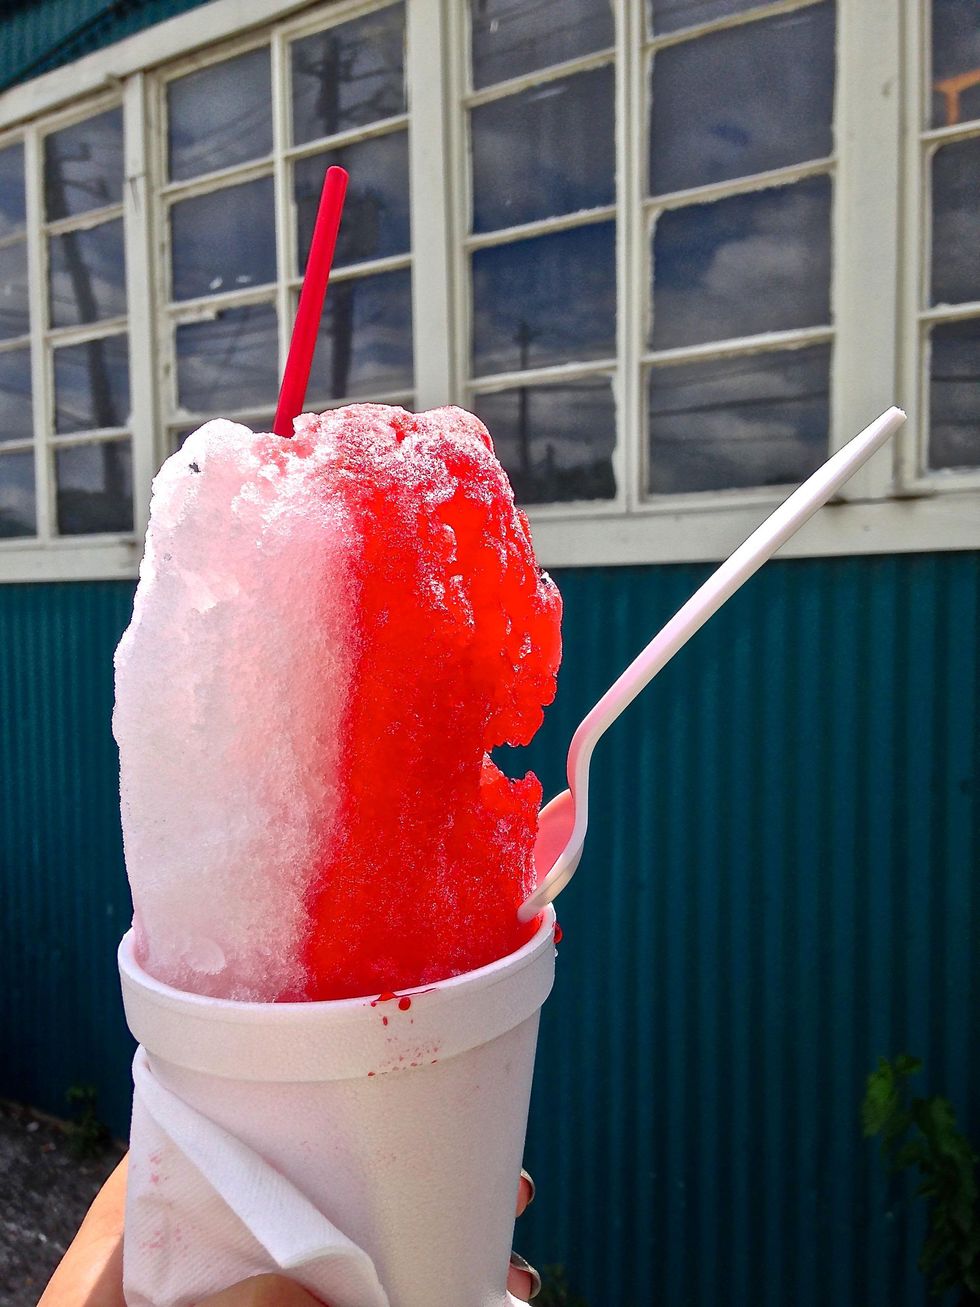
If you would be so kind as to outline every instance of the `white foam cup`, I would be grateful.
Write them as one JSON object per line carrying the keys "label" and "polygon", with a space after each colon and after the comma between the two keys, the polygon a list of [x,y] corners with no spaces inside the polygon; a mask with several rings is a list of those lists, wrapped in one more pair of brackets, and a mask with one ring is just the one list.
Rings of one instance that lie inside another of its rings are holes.
{"label": "white foam cup", "polygon": [[147,975],[136,961],[131,931],[120,944],[119,963],[127,1023],[141,1046],[134,1063],[135,1094],[124,1258],[126,1298],[131,1307],[181,1307],[252,1274],[284,1270],[334,1307],[499,1307],[510,1301],[505,1287],[540,1012],[554,978],[554,914],[549,907],[532,939],[516,953],[475,971],[381,1001],[378,996],[325,1002],[268,1004],[225,1001],[175,990]]}

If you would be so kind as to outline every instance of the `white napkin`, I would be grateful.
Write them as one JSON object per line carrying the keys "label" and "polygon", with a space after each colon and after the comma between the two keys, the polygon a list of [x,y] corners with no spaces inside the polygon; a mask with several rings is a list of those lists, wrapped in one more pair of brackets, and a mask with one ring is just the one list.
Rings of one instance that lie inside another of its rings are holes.
{"label": "white napkin", "polygon": [[141,1047],[134,1061],[133,1138],[142,1142],[131,1154],[128,1183],[124,1256],[124,1293],[128,1307],[185,1307],[246,1278],[263,1273],[285,1273],[330,1307],[390,1307],[370,1256],[339,1230],[282,1175],[253,1150],[170,1092],[154,1076]]}

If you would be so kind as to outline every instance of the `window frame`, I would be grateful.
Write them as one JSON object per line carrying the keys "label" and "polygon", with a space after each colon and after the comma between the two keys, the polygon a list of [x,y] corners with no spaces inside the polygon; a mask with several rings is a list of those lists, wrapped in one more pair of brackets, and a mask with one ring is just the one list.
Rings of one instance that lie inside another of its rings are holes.
{"label": "window frame", "polygon": [[[927,128],[929,0],[908,0],[896,22],[893,0],[839,0],[833,155],[831,453],[890,402],[903,402],[910,416],[892,451],[883,451],[846,486],[834,504],[788,544],[783,554],[807,557],[980,548],[980,472],[925,474],[924,315],[919,309],[928,235],[928,157],[938,130]],[[41,134],[121,100],[124,118],[124,226],[127,266],[135,531],[133,535],[46,538],[54,505],[47,439],[34,436],[39,536],[0,541],[0,582],[135,576],[147,518],[151,475],[165,451],[167,267],[161,255],[164,169],[161,105],[167,79],[267,42],[272,53],[275,189],[280,368],[291,328],[292,264],[294,234],[288,158],[329,148],[333,138],[284,150],[286,41],[383,6],[372,0],[215,0],[0,94],[0,143],[25,140],[35,433],[46,431],[52,395],[37,295],[47,295],[38,185]],[[704,561],[725,556],[784,496],[786,487],[650,497],[645,496],[646,428],[642,327],[646,265],[645,127],[647,39],[645,0],[615,0],[618,352],[611,369],[617,411],[616,500],[534,506],[529,510],[539,555],[547,566]],[[468,11],[462,0],[406,0],[406,67],[411,201],[415,401],[419,408],[466,399],[469,367],[467,97]],[[799,8],[812,0],[778,0],[698,27],[711,31]],[[570,367],[576,376],[604,371],[594,362]],[[569,68],[601,60],[589,56],[568,62]],[[748,189],[742,178],[722,188]],[[976,316],[962,309],[937,316]]]}

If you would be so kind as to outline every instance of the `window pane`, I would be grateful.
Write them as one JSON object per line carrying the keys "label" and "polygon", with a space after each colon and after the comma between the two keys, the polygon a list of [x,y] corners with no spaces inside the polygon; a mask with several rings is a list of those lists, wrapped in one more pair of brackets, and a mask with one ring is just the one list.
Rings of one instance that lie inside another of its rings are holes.
{"label": "window pane", "polygon": [[0,239],[12,235],[24,228],[26,218],[25,205],[24,156],[22,144],[17,143],[0,151]]}
{"label": "window pane", "polygon": [[653,348],[668,348],[765,332],[829,324],[831,182],[822,176],[792,185],[665,212],[656,221],[653,244],[654,307]]}
{"label": "window pane", "polygon": [[473,231],[481,232],[611,203],[615,200],[614,70],[610,66],[531,88],[518,94],[475,108],[471,113],[473,176]]}
{"label": "window pane", "polygon": [[613,499],[616,489],[612,458],[615,441],[615,408],[608,378],[572,381],[559,386],[526,387],[473,397],[473,408],[491,432],[497,453],[512,482],[518,502],[525,504]]}
{"label": "window pane", "polygon": [[327,298],[309,383],[307,408],[315,407],[315,403],[350,397],[367,397],[402,390],[410,390],[414,384],[411,309],[411,272],[406,270],[331,283]]}
{"label": "window pane", "polygon": [[368,124],[406,111],[403,65],[404,55],[404,5],[398,4],[296,41],[291,48],[293,115],[293,141],[297,144]]}
{"label": "window pane", "polygon": [[175,180],[189,178],[268,155],[272,149],[271,76],[269,48],[263,47],[173,80],[167,84],[169,176]]}
{"label": "window pane", "polygon": [[932,469],[980,467],[980,320],[974,320],[937,326],[931,335],[931,364],[929,462]]}
{"label": "window pane", "polygon": [[980,118],[980,8],[975,0],[932,0],[932,62],[933,86],[931,123],[934,127],[945,126]]}
{"label": "window pane", "polygon": [[126,533],[133,531],[132,476],[131,446],[129,440],[60,448],[55,451],[58,532],[63,535],[94,534],[108,532]]}
{"label": "window pane", "polygon": [[49,293],[51,326],[58,327],[91,323],[126,313],[126,298],[123,227],[121,219],[86,230],[73,231],[49,238]]}
{"label": "window pane", "polygon": [[476,375],[563,362],[612,356],[615,352],[615,223],[607,222],[476,251],[473,256],[473,366]]}
{"label": "window pane", "polygon": [[649,20],[651,32],[658,35],[682,29],[723,17],[734,15],[759,6],[759,0],[649,0]]}
{"label": "window pane", "polygon": [[276,252],[272,177],[268,177],[177,202],[171,210],[173,300],[181,300],[273,282],[276,278]]}
{"label": "window pane", "polygon": [[54,220],[122,201],[123,176],[123,130],[121,109],[117,108],[47,136],[44,145],[44,183],[46,218]]}
{"label": "window pane", "polygon": [[30,328],[27,276],[27,255],[26,242],[22,240],[0,249],[0,339],[11,339],[28,333]]}
{"label": "window pane", "polygon": [[104,428],[125,426],[129,419],[129,386],[128,341],[126,335],[120,335],[54,349],[55,412],[55,432],[61,434]]}
{"label": "window pane", "polygon": [[304,271],[326,169],[333,164],[346,168],[350,176],[335,257],[335,266],[408,252],[410,244],[409,192],[407,133],[401,131],[295,162],[295,193],[298,231],[297,244],[300,272]]}
{"label": "window pane", "polygon": [[612,46],[615,41],[611,0],[561,0],[560,5],[545,3],[517,3],[513,0],[471,0],[473,85],[478,88]]}
{"label": "window pane", "polygon": [[834,10],[825,3],[668,47],[655,55],[652,68],[650,147],[650,194],[661,194],[751,174],[829,155],[833,147],[831,130],[834,80]]}
{"label": "window pane", "polygon": [[0,353],[0,443],[33,438],[33,427],[31,396],[31,362],[29,349],[17,349]]}
{"label": "window pane", "polygon": [[278,392],[278,339],[276,310],[272,305],[263,304],[225,310],[210,321],[181,324],[176,327],[177,384],[179,406],[191,412],[225,414],[274,403]]}
{"label": "window pane", "polygon": [[0,454],[0,539],[36,535],[34,454],[28,451],[23,452]]}
{"label": "window pane", "polygon": [[830,346],[821,347],[651,369],[649,378],[650,448],[649,490],[656,495],[796,483],[816,469],[828,454]]}
{"label": "window pane", "polygon": [[939,149],[933,159],[933,211],[931,304],[963,302],[980,298],[980,136]]}

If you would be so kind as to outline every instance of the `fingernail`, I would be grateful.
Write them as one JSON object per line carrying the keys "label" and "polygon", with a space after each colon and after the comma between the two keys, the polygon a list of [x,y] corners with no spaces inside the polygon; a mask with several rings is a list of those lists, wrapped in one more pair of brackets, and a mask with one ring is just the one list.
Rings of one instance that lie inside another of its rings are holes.
{"label": "fingernail", "polygon": [[529,1300],[533,1300],[540,1292],[542,1287],[541,1277],[535,1268],[530,1265],[520,1254],[512,1251],[510,1258],[511,1267],[528,1275],[530,1281]]}
{"label": "fingernail", "polygon": [[536,1187],[533,1179],[526,1169],[521,1169],[521,1178],[526,1182],[529,1187],[529,1194],[527,1206],[530,1206],[534,1199],[536,1191]]}

